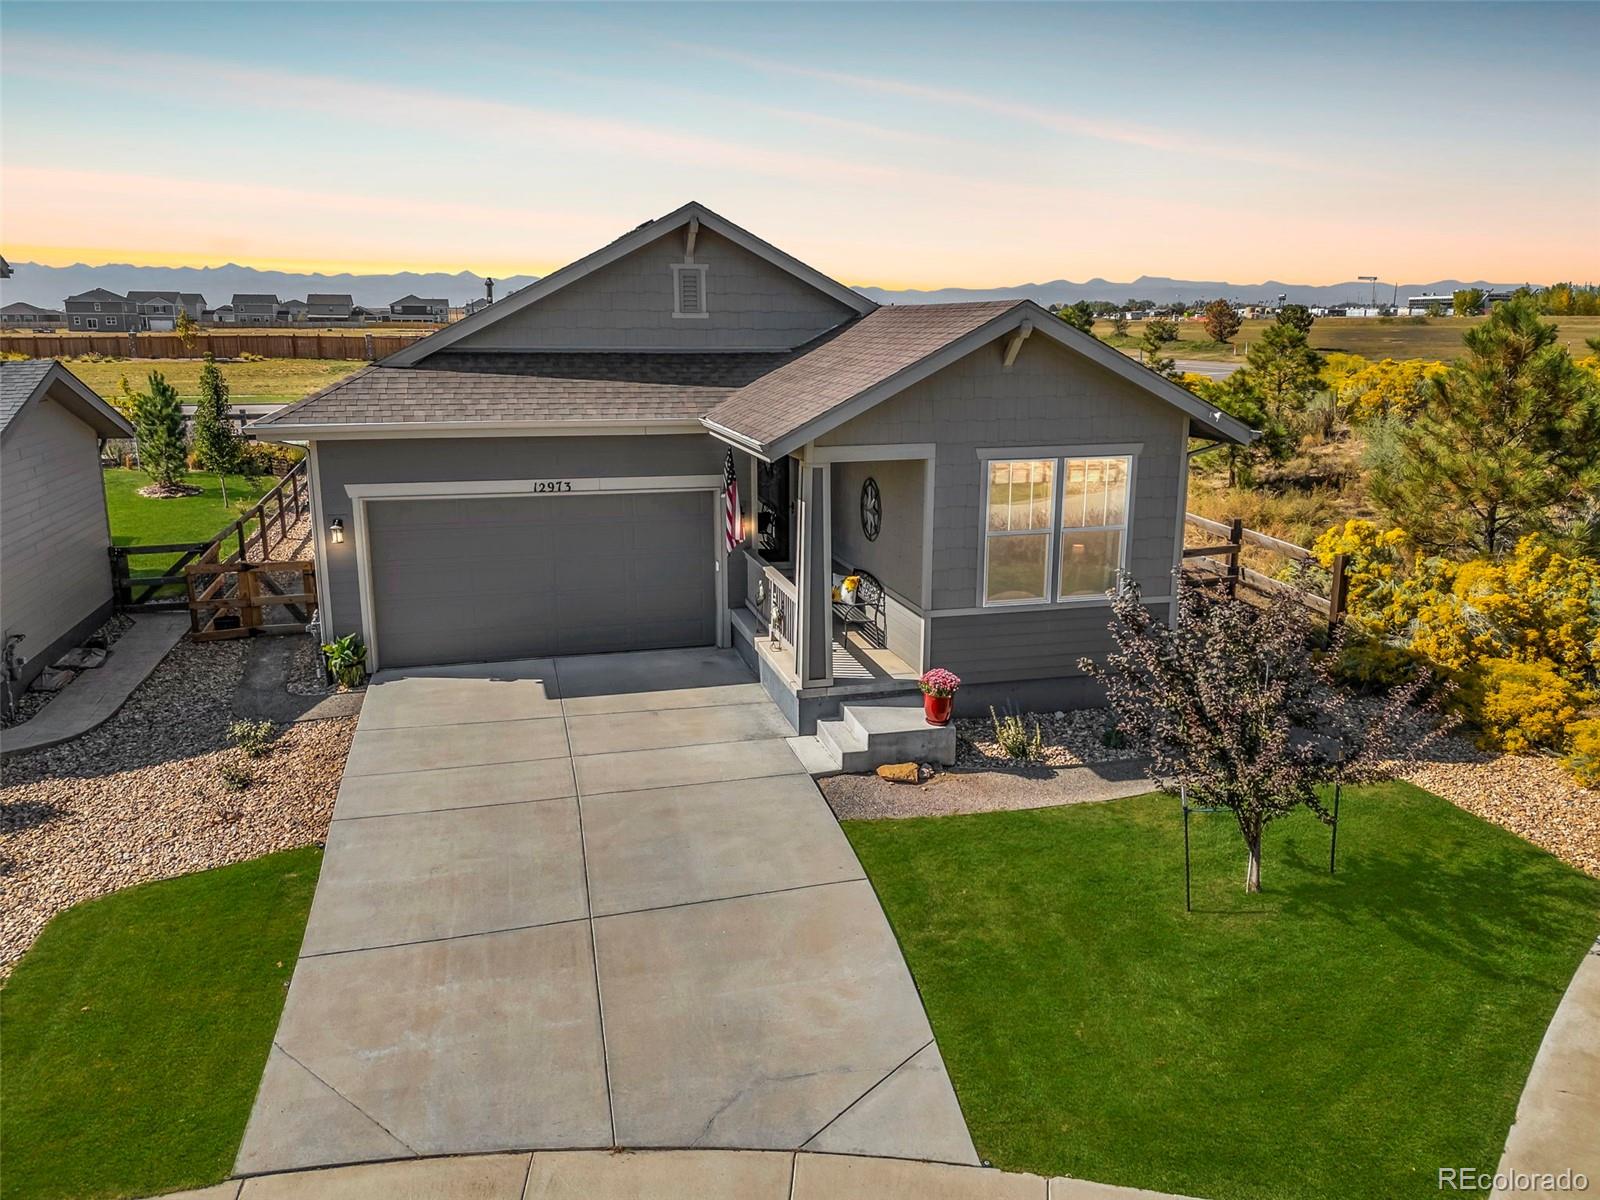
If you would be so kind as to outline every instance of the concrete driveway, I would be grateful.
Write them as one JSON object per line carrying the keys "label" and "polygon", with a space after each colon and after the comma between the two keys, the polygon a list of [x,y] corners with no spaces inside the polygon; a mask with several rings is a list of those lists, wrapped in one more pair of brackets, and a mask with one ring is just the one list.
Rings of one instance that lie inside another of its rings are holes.
{"label": "concrete driveway", "polygon": [[369,688],[341,787],[304,943],[236,1167],[240,1174],[379,1159],[517,1148],[718,1147],[833,1151],[975,1163],[976,1157],[914,985],[873,891],[830,811],[787,744],[784,719],[733,652],[695,649],[386,672]]}

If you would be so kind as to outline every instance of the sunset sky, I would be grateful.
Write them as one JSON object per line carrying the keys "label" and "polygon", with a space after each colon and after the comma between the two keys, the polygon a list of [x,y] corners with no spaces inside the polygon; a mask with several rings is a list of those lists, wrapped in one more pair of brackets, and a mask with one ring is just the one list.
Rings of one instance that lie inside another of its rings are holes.
{"label": "sunset sky", "polygon": [[1600,5],[1474,4],[712,6],[27,4],[0,3],[0,252],[13,261],[212,265],[331,271],[434,270],[542,274],[692,197],[850,284],[891,287],[996,286],[1063,277],[1334,281],[1365,274],[1412,282],[1452,276],[1511,282],[1600,277]]}

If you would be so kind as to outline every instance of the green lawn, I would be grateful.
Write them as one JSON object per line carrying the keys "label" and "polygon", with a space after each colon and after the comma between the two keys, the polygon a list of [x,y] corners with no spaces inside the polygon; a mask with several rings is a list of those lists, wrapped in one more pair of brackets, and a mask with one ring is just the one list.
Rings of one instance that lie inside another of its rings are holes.
{"label": "green lawn", "polygon": [[4,1028],[0,1089],[0,1141],[6,1150],[0,1192],[7,1200],[137,1196],[216,1182],[230,1173],[280,1013],[315,886],[322,851],[309,848],[130,889],[74,907],[50,922],[0,995],[0,1021]]}
{"label": "green lawn", "polygon": [[881,897],[916,979],[980,1154],[997,1166],[1217,1198],[1380,1200],[1437,1195],[1435,1169],[1448,1164],[1494,1169],[1532,1059],[1562,992],[1600,925],[1600,883],[1434,796],[1400,783],[1352,791],[1343,808],[1338,875],[1327,875],[1328,830],[1304,812],[1269,827],[1262,896],[1243,894],[1243,846],[1227,815],[1195,817],[1195,913],[1184,913],[1182,838],[1176,799],[1157,795],[1103,804],[975,816],[846,823],[845,828]]}
{"label": "green lawn", "polygon": [[[252,482],[240,476],[227,476],[228,504],[224,504],[217,476],[191,471],[184,482],[202,489],[200,495],[155,500],[137,493],[151,481],[143,471],[115,467],[103,471],[112,541],[117,546],[157,545],[208,541],[275,486],[279,479],[266,475]],[[182,555],[166,554],[156,556],[130,555],[130,572],[135,575],[160,575]]]}
{"label": "green lawn", "polygon": [[[297,401],[369,364],[361,360],[263,359],[255,361],[218,363],[230,389],[230,400],[236,404],[282,404]],[[63,364],[106,400],[118,394],[119,379],[125,375],[135,392],[145,389],[150,371],[159,370],[178,391],[182,403],[194,403],[199,397],[198,380],[203,361],[196,359],[120,359],[104,360],[66,359]]]}

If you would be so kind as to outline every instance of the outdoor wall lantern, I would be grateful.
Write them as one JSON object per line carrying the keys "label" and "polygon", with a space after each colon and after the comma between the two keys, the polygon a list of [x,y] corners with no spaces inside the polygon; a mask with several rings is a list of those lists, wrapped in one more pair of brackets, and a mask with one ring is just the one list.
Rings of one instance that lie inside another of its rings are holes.
{"label": "outdoor wall lantern", "polygon": [[344,523],[342,518],[336,518],[331,522],[330,531],[330,537],[333,544],[342,544],[344,541]]}

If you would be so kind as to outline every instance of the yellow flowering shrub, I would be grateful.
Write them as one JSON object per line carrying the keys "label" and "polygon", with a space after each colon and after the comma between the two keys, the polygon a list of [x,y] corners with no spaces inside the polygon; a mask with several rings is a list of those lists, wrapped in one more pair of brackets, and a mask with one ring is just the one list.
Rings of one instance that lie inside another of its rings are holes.
{"label": "yellow flowering shrub", "polygon": [[1446,373],[1448,369],[1444,363],[1387,359],[1357,367],[1353,364],[1343,364],[1343,370],[1330,376],[1326,371],[1323,378],[1329,383],[1342,410],[1356,423],[1388,415],[1407,416],[1416,411],[1426,399],[1433,379]]}
{"label": "yellow flowering shrub", "polygon": [[1578,712],[1578,690],[1547,661],[1523,662],[1496,657],[1478,662],[1467,675],[1459,700],[1482,730],[1481,744],[1512,753],[1524,753],[1542,746],[1558,746]]}
{"label": "yellow flowering shrub", "polygon": [[1331,570],[1335,556],[1346,555],[1347,600],[1350,611],[1369,621],[1376,621],[1402,577],[1405,561],[1404,553],[1410,545],[1408,536],[1400,529],[1381,530],[1374,522],[1362,519],[1352,519],[1329,529],[1317,538],[1310,549],[1315,560],[1325,570]]}
{"label": "yellow flowering shrub", "polygon": [[1600,789],[1600,719],[1590,719],[1575,722],[1568,727],[1569,751],[1562,763],[1583,787]]}

